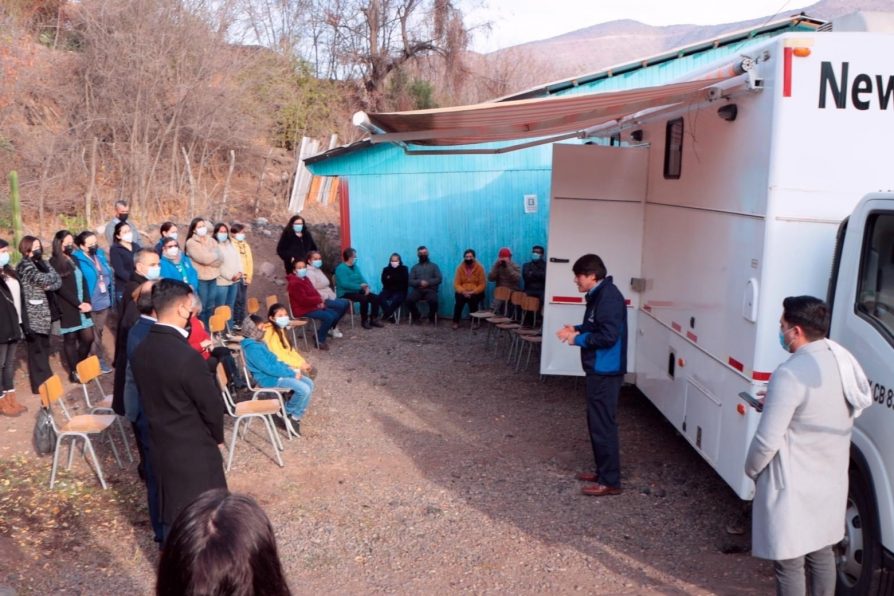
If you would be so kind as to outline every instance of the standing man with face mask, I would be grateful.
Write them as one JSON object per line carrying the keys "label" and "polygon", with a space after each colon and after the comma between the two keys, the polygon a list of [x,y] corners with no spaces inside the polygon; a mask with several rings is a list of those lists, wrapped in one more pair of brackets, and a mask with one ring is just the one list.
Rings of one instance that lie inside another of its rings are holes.
{"label": "standing man with face mask", "polygon": [[133,235],[133,241],[138,245],[142,244],[140,232],[134,222],[129,219],[129,207],[127,202],[123,200],[117,200],[114,205],[115,216],[105,224],[105,236],[108,247],[112,247],[115,243],[114,234],[115,227],[120,223],[128,223]]}
{"label": "standing man with face mask", "polygon": [[849,479],[850,440],[854,417],[872,401],[868,382],[858,363],[843,347],[825,338],[829,328],[830,309],[822,300],[809,296],[785,297],[779,329],[779,341],[784,350],[792,354],[771,376],[759,424],[746,458],[745,473],[755,481],[752,523],[752,556],[774,561],[778,595],[805,595],[808,584],[813,595],[832,595],[836,590],[836,562],[833,546],[843,539]]}
{"label": "standing man with face mask", "polygon": [[539,298],[542,307],[545,290],[546,264],[544,257],[545,250],[541,245],[536,245],[532,247],[531,261],[525,263],[522,269],[522,276],[524,283],[524,290],[526,295]]}
{"label": "standing man with face mask", "polygon": [[193,292],[189,285],[179,281],[165,279],[157,282],[152,289],[152,305],[157,317],[147,336],[133,352],[130,363],[148,425],[152,449],[150,454],[157,481],[165,536],[182,509],[205,491],[216,488],[227,488],[219,445],[224,441],[223,423],[224,407],[217,384],[200,354],[188,345],[186,328],[193,310]]}
{"label": "standing man with face mask", "polygon": [[428,315],[431,325],[436,324],[436,317],[438,310],[438,290],[442,280],[442,276],[439,267],[429,259],[429,252],[426,246],[420,246],[417,250],[418,263],[411,268],[409,278],[410,294],[406,301],[407,307],[412,319],[419,320],[421,316],[416,306],[419,301],[427,302],[429,309]]}
{"label": "standing man with face mask", "polygon": [[624,297],[607,274],[602,258],[592,253],[579,258],[573,265],[574,280],[579,291],[586,294],[586,308],[583,321],[579,326],[566,325],[556,334],[560,341],[581,348],[581,361],[586,377],[587,421],[595,463],[594,472],[582,472],[577,475],[577,480],[595,483],[582,487],[582,494],[592,496],[605,496],[622,494],[621,483],[618,432],[616,417],[618,399],[626,368],[627,340],[626,305]]}

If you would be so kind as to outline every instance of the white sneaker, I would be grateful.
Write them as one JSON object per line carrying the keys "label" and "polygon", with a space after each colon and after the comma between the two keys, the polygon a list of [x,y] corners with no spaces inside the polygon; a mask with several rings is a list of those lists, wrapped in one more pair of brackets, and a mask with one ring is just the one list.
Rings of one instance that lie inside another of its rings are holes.
{"label": "white sneaker", "polygon": [[343,337],[343,333],[339,330],[336,328],[334,328],[330,330],[330,335],[335,338],[341,338]]}

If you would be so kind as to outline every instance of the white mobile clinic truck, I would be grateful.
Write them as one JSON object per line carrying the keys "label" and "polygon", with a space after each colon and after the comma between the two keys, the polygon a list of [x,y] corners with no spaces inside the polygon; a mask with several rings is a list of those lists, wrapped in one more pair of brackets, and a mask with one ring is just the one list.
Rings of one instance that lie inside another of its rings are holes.
{"label": "white mobile clinic truck", "polygon": [[834,305],[830,336],[854,353],[870,377],[876,403],[858,418],[853,435],[850,495],[839,587],[846,593],[864,594],[891,589],[894,545],[894,196],[883,192],[894,188],[894,35],[822,32],[783,35],[749,51],[737,68],[747,74],[725,81],[704,101],[643,112],[590,133],[598,138],[619,135],[621,146],[554,144],[542,374],[581,375],[578,352],[553,339],[560,326],[582,320],[582,298],[572,282],[571,264],[582,254],[592,251],[602,256],[615,282],[628,299],[629,368],[631,379],[742,499],[752,498],[754,487],[743,471],[745,455],[761,414],[749,404],[786,356],[776,337],[785,296],[808,294],[828,299]]}

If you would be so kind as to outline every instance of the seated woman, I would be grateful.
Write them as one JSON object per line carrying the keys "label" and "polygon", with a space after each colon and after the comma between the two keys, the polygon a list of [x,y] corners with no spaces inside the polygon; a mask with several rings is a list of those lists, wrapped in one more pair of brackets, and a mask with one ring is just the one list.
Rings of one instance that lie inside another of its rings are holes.
{"label": "seated woman", "polygon": [[207,330],[204,325],[198,317],[203,307],[195,294],[194,306],[189,323],[187,340],[190,346],[200,354],[206,362],[210,371],[215,378],[218,363],[223,363],[228,380],[230,392],[235,396],[235,392],[248,387],[239,371],[231,349],[221,346],[215,347]]}
{"label": "seated woman", "polygon": [[328,307],[307,276],[307,270],[306,263],[301,259],[289,265],[290,270],[287,276],[287,287],[293,317],[307,317],[319,321],[317,328],[317,347],[322,350],[329,350],[326,340],[329,330],[336,325],[346,312],[346,308],[341,305],[334,307]]}
{"label": "seated woman", "polygon": [[383,312],[382,319],[393,321],[392,317],[407,297],[409,278],[408,268],[402,263],[402,259],[398,253],[391,253],[389,265],[384,268],[381,275],[382,289],[380,297]]}
{"label": "seated woman", "polygon": [[[323,299],[325,306],[336,309],[343,309],[346,313],[350,307],[350,301],[342,298],[337,298],[336,294],[331,285],[330,279],[322,269],[323,265],[322,255],[319,251],[313,250],[308,253],[307,258],[307,276],[311,281],[314,287]],[[336,324],[330,330],[329,334],[335,338],[340,338],[344,336]]]}
{"label": "seated woman", "polygon": [[283,304],[275,303],[268,310],[266,321],[267,325],[263,339],[268,348],[281,360],[291,367],[314,376],[314,369],[289,341],[286,331],[289,325],[290,319],[286,308]]}
{"label": "seated woman", "polygon": [[483,300],[486,287],[486,280],[483,266],[476,259],[475,250],[467,249],[464,254],[463,262],[457,267],[454,279],[455,303],[453,321],[453,329],[458,329],[464,307],[468,305],[470,314],[478,310],[479,304]]}
{"label": "seated woman", "polygon": [[[313,382],[300,368],[291,366],[279,358],[264,341],[265,332],[273,325],[256,315],[251,315],[243,320],[242,329],[243,338],[241,345],[244,360],[248,369],[260,387],[278,387],[290,389],[293,393],[285,407],[294,430],[300,437],[300,421],[309,404],[314,386]],[[287,342],[282,334],[282,341]]]}
{"label": "seated woman", "polygon": [[177,238],[169,237],[162,240],[160,264],[160,278],[177,280],[189,284],[192,288],[197,297],[199,284],[197,271],[193,266],[190,258],[180,250]]}

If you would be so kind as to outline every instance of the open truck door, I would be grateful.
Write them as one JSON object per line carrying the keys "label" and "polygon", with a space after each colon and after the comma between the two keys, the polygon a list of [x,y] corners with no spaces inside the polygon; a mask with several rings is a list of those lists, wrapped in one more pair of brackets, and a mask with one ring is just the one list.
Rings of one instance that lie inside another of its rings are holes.
{"label": "open truck door", "polygon": [[541,374],[564,375],[583,375],[578,349],[560,343],[554,335],[564,324],[580,324],[584,311],[584,295],[578,291],[573,279],[572,265],[582,254],[593,253],[603,258],[610,276],[628,301],[628,371],[634,371],[636,316],[638,297],[631,288],[631,279],[640,277],[642,253],[643,217],[649,151],[647,147],[610,147],[598,145],[571,145],[555,144],[553,154],[547,275],[546,279]]}

